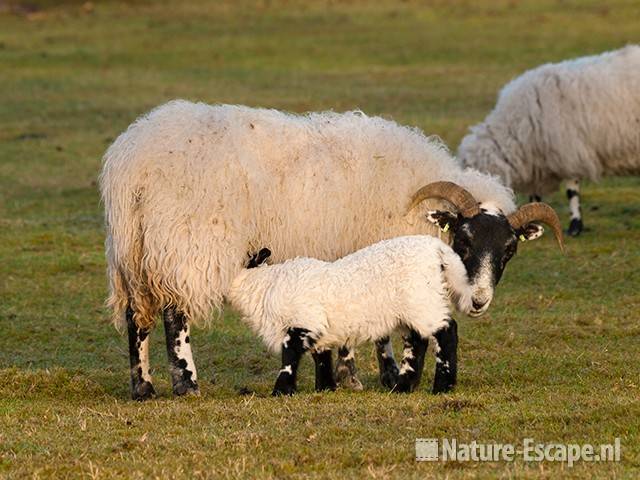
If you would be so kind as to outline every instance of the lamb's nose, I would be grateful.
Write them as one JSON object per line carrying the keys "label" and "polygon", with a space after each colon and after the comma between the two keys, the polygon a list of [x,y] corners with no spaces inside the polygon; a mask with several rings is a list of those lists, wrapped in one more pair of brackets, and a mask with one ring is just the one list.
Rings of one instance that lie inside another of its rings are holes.
{"label": "lamb's nose", "polygon": [[482,309],[486,303],[487,302],[480,303],[474,300],[472,300],[473,309],[478,311]]}

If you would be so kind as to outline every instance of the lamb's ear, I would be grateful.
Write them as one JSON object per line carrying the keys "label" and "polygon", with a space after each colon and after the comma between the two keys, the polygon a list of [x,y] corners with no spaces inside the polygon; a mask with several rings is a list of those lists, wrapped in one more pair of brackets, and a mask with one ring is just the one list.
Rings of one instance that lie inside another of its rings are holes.
{"label": "lamb's ear", "polygon": [[447,211],[432,210],[427,211],[426,220],[436,225],[444,232],[449,231],[449,229],[453,229],[457,226],[458,218],[456,214]]}
{"label": "lamb's ear", "polygon": [[520,241],[525,241],[534,240],[542,236],[544,232],[544,227],[535,223],[529,223],[520,228],[516,230],[516,235]]}
{"label": "lamb's ear", "polygon": [[271,254],[271,251],[267,248],[262,248],[258,253],[253,255],[249,255],[249,260],[246,268],[254,268],[259,266],[264,263]]}

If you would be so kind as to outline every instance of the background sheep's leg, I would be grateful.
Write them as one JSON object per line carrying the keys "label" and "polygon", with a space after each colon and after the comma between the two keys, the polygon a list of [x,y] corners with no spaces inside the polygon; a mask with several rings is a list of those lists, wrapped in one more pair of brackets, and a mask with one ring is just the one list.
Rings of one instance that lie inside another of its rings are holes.
{"label": "background sheep's leg", "polygon": [[319,352],[315,352],[312,354],[315,364],[315,387],[316,391],[328,390],[333,391],[336,389],[336,385],[333,374],[332,357],[332,351],[329,349]]}
{"label": "background sheep's leg", "polygon": [[379,339],[375,342],[376,348],[376,354],[378,361],[381,385],[390,389],[397,385],[399,372],[394,355],[390,337],[384,337]]}
{"label": "background sheep's leg", "polygon": [[399,370],[398,381],[395,387],[395,391],[402,392],[411,392],[419,385],[424,365],[424,359],[428,344],[427,339],[423,338],[415,330],[410,330],[407,334],[403,336],[404,346],[403,355]]}
{"label": "background sheep's leg", "polygon": [[128,332],[131,383],[132,399],[140,401],[146,400],[155,396],[155,392],[150,374],[149,355],[149,338],[150,330],[137,327],[133,318],[133,312],[129,307],[126,312],[126,316]]}
{"label": "background sheep's leg", "polygon": [[197,379],[197,374],[192,354],[190,342],[190,328],[185,316],[181,313],[172,308],[166,308],[163,313],[167,350],[169,365],[173,386],[174,395],[199,394]]}
{"label": "background sheep's leg", "polygon": [[532,202],[540,202],[542,201],[542,197],[539,195],[535,193],[534,193],[529,196],[529,201]]}
{"label": "background sheep's leg", "polygon": [[363,389],[363,385],[356,376],[357,371],[355,366],[354,349],[346,346],[344,346],[338,349],[338,355],[336,363],[335,378],[338,384],[344,388],[359,391]]}
{"label": "background sheep's leg", "polygon": [[566,193],[569,201],[570,215],[571,220],[567,233],[572,236],[577,236],[582,232],[583,228],[582,216],[580,202],[580,193],[579,180],[575,179],[566,182]]}
{"label": "background sheep's leg", "polygon": [[448,392],[455,386],[457,374],[457,347],[458,341],[457,324],[454,319],[448,319],[448,325],[440,329],[434,334],[436,357],[436,368],[433,389],[433,394]]}
{"label": "background sheep's leg", "polygon": [[309,334],[309,330],[298,328],[289,328],[282,345],[282,366],[272,393],[273,396],[286,395],[293,395],[296,391],[297,372],[300,360],[303,354],[312,347],[315,342]]}

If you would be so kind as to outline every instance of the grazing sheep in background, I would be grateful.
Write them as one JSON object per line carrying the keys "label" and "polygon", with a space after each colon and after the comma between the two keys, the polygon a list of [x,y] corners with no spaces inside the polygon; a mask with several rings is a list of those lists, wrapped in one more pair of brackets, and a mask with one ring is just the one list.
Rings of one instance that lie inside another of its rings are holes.
{"label": "grazing sheep in background", "polygon": [[[292,115],[277,111],[234,106],[212,106],[175,100],[138,119],[116,139],[105,154],[100,182],[106,220],[106,253],[114,322],[129,329],[132,398],[143,400],[155,395],[149,370],[148,335],[158,315],[163,314],[174,392],[178,395],[199,391],[189,336],[190,323],[204,323],[222,304],[233,278],[243,269],[247,254],[266,244],[272,249],[274,262],[303,255],[330,261],[383,239],[410,234],[437,234],[437,228],[425,220],[426,198],[433,198],[430,207],[453,207],[462,212],[450,230],[463,229],[457,251],[482,253],[482,262],[465,265],[471,278],[480,277],[486,279],[473,296],[478,311],[487,307],[506,261],[505,242],[517,233],[504,217],[515,209],[512,192],[491,176],[458,166],[439,141],[425,137],[420,131],[359,112]],[[342,382],[358,386],[352,354],[346,347],[336,366]],[[383,380],[397,371],[388,340],[379,344]],[[536,211],[529,209],[518,229],[528,234],[541,227],[525,223],[536,220]],[[406,214],[413,194],[426,183],[433,186],[416,203],[417,208]],[[457,183],[459,190],[432,183],[443,180]]]}
{"label": "grazing sheep in background", "polygon": [[498,175],[510,186],[519,191],[539,200],[540,196],[557,189],[561,181],[565,180],[571,215],[569,235],[578,235],[583,227],[579,196],[579,181],[585,179],[596,181],[605,175],[624,175],[640,173],[640,46],[628,46],[622,49],[598,55],[541,66],[527,72],[508,83],[500,93],[496,106],[483,122],[473,127],[460,144],[458,156],[465,165]]}
{"label": "grazing sheep in background", "polygon": [[[279,264],[243,270],[232,282],[227,299],[255,332],[260,335],[269,349],[282,355],[282,366],[272,395],[293,394],[296,390],[296,376],[301,355],[311,350],[316,366],[316,390],[335,390],[330,348],[344,345],[353,348],[361,343],[387,337],[396,329],[404,332],[405,348],[395,390],[405,392],[413,390],[420,382],[428,338],[435,334],[438,344],[443,343],[439,338],[445,330],[457,328],[450,314],[450,302],[462,313],[471,312],[473,287],[469,282],[466,270],[459,256],[441,240],[430,236],[407,236],[382,241],[357,251],[331,263],[309,258],[301,257]],[[455,384],[457,368],[456,344],[437,349],[436,373],[433,388],[434,393],[449,391]],[[263,261],[269,254],[268,249],[262,249],[252,266]],[[516,248],[517,241],[514,237],[508,248]]]}

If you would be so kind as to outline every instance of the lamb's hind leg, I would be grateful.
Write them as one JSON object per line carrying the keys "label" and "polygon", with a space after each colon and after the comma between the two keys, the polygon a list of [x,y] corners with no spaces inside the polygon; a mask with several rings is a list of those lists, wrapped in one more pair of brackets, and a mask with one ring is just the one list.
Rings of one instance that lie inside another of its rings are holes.
{"label": "lamb's hind leg", "polygon": [[169,366],[173,387],[173,393],[179,396],[187,394],[199,394],[199,390],[197,382],[197,374],[192,354],[190,340],[190,328],[184,315],[173,308],[166,308],[163,312]]}
{"label": "lamb's hind leg", "polygon": [[434,347],[436,354],[436,368],[432,393],[436,394],[450,391],[455,386],[457,378],[457,349],[458,341],[457,324],[454,319],[448,319],[448,323],[434,334],[434,338],[436,343]]}
{"label": "lamb's hind leg", "polygon": [[389,336],[378,339],[375,343],[376,347],[376,354],[378,361],[381,384],[385,387],[392,389],[397,384],[399,371],[394,356],[393,349]]}
{"label": "lamb's hind leg", "polygon": [[580,189],[578,180],[571,180],[566,182],[566,193],[569,201],[570,213],[570,224],[567,233],[571,236],[577,236],[583,231],[582,213],[580,203]]}
{"label": "lamb's hind leg", "polygon": [[297,386],[297,372],[300,360],[303,354],[308,350],[312,348],[315,341],[310,335],[309,330],[298,328],[289,328],[282,345],[282,366],[272,393],[273,396],[288,395],[292,395],[296,392]]}
{"label": "lamb's hind leg", "polygon": [[327,390],[334,391],[336,388],[336,383],[333,376],[332,357],[332,351],[328,349],[321,351],[312,353],[315,364],[315,387],[316,391],[322,391]]}
{"label": "lamb's hind leg", "polygon": [[150,330],[137,327],[133,318],[133,311],[128,307],[126,314],[129,347],[130,365],[131,385],[132,399],[141,401],[149,399],[156,395],[152,382],[150,373],[149,356],[149,338]]}
{"label": "lamb's hind leg", "polygon": [[421,337],[419,333],[413,330],[409,330],[407,334],[403,336],[404,346],[403,355],[399,371],[398,380],[394,390],[398,392],[411,392],[419,385],[424,365],[424,359],[428,344],[427,339]]}
{"label": "lamb's hind leg", "polygon": [[336,381],[341,387],[358,391],[363,390],[363,385],[356,376],[357,372],[355,365],[354,349],[343,345],[338,351],[338,355],[336,363],[335,376]]}

